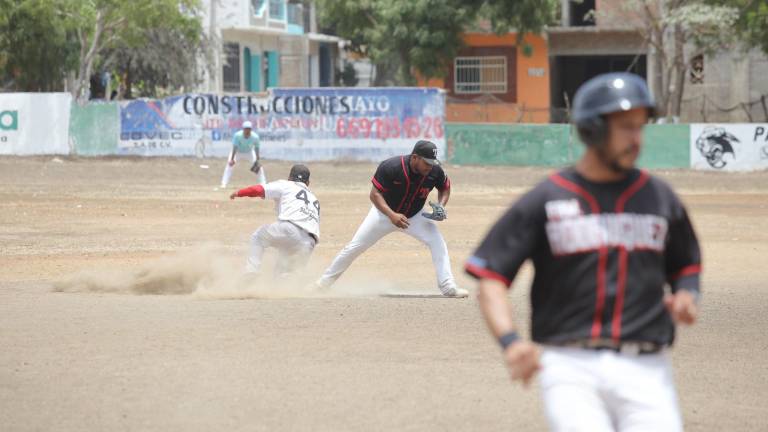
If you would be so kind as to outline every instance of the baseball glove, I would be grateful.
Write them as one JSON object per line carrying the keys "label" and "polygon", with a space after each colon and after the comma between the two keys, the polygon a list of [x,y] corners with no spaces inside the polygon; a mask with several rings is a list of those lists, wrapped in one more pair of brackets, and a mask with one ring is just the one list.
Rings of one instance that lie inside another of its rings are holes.
{"label": "baseball glove", "polygon": [[429,204],[432,208],[432,213],[422,212],[422,216],[435,221],[442,221],[447,219],[447,213],[445,209],[441,204],[432,202],[430,200]]}
{"label": "baseball glove", "polygon": [[258,173],[261,168],[260,161],[259,162],[258,160],[254,162],[250,169],[250,171],[255,172],[253,173]]}

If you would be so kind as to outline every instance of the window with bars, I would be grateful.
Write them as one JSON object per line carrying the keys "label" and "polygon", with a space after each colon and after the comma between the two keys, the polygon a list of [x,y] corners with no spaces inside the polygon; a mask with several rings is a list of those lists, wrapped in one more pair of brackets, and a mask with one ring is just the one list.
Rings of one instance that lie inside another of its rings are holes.
{"label": "window with bars", "polygon": [[285,0],[269,0],[269,18],[275,20],[285,20],[285,11],[286,7]]}
{"label": "window with bars", "polygon": [[454,93],[459,94],[470,94],[507,93],[508,78],[507,67],[507,58],[504,56],[477,56],[475,57],[456,57],[454,63]]}
{"label": "window with bars", "polygon": [[223,67],[223,91],[239,92],[241,91],[240,84],[240,48],[238,43],[224,43],[224,49],[225,61]]}

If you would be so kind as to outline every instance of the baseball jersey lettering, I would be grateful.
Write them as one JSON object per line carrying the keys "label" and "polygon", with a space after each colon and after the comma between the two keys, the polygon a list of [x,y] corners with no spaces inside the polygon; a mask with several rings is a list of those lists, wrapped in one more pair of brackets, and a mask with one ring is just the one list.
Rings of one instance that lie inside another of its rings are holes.
{"label": "baseball jersey lettering", "polygon": [[643,249],[663,253],[667,230],[667,220],[654,215],[623,214],[606,214],[579,216],[571,218],[549,221],[546,225],[546,231],[548,240],[554,256],[596,251],[603,247],[614,248],[621,246],[630,251]]}
{"label": "baseball jersey lettering", "polygon": [[444,190],[450,188],[450,181],[440,166],[433,166],[431,172],[424,177],[410,169],[410,155],[395,157],[382,161],[372,179],[372,183],[382,194],[387,204],[393,211],[404,214],[408,218],[415,216],[423,207],[432,189]]}
{"label": "baseball jersey lettering", "polygon": [[633,170],[624,181],[612,183],[592,183],[582,177],[573,169],[566,169],[544,181],[519,199],[493,227],[466,265],[467,272],[474,277],[495,279],[509,285],[525,260],[531,259],[536,272],[531,290],[533,340],[540,343],[560,343],[598,338],[671,344],[674,338],[674,325],[663,304],[664,286],[669,283],[673,292],[682,289],[698,292],[701,260],[699,244],[683,204],[666,183],[639,170]]}
{"label": "baseball jersey lettering", "polygon": [[311,234],[318,240],[320,233],[320,203],[314,195],[304,183],[286,180],[278,180],[264,185],[264,194],[266,199],[275,200],[278,220],[291,222]]}

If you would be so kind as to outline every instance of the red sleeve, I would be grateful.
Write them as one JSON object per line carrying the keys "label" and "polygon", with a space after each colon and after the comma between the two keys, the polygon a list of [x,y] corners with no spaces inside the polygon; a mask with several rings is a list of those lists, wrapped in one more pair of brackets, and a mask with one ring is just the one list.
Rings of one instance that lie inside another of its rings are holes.
{"label": "red sleeve", "polygon": [[376,178],[375,176],[373,177],[372,178],[372,182],[376,189],[383,193],[388,191],[388,189],[383,186]]}
{"label": "red sleeve", "polygon": [[451,183],[449,178],[447,177],[449,176],[445,176],[445,180],[442,184],[442,185],[437,186],[437,188],[439,191],[443,191],[448,190],[451,188]]}
{"label": "red sleeve", "polygon": [[256,197],[265,198],[265,191],[263,185],[255,185],[242,189],[237,192],[237,197]]}

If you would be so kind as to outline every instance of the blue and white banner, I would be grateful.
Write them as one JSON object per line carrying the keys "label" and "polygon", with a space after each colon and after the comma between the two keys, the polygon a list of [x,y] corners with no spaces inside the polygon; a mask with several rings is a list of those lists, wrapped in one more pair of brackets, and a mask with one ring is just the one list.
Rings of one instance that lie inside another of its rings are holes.
{"label": "blue and white banner", "polygon": [[299,161],[340,159],[378,161],[391,156],[410,152],[415,142],[422,138],[435,142],[443,159],[446,151],[444,131],[445,97],[442,90],[433,88],[325,88],[291,89],[271,89],[267,96],[257,96],[190,94],[158,100],[135,100],[121,103],[121,132],[118,153],[150,156],[171,155],[225,156],[231,150],[231,137],[248,119],[261,138],[261,155],[266,158]]}

